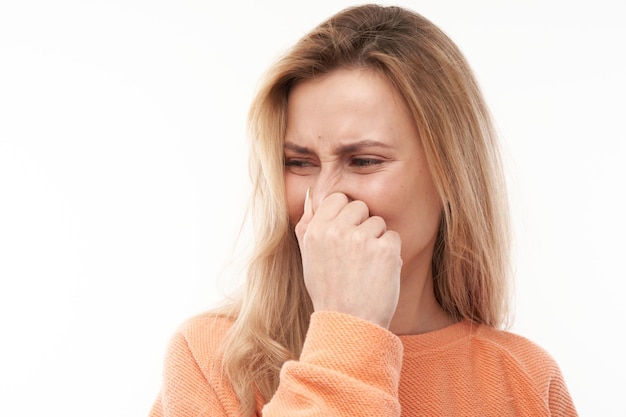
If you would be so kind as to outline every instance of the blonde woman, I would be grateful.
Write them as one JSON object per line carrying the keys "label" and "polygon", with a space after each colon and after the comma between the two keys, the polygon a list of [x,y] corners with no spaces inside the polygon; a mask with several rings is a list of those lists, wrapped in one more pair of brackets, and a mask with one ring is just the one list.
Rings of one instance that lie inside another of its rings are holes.
{"label": "blonde woman", "polygon": [[558,366],[546,352],[526,339],[501,330],[507,319],[508,225],[506,201],[497,146],[486,106],[467,62],[453,42],[429,21],[408,9],[367,5],[343,10],[305,36],[272,67],[250,110],[251,172],[254,188],[252,202],[257,240],[242,298],[232,306],[194,318],[183,325],[173,338],[167,354],[162,389],[151,412],[151,417],[312,416],[572,416],[577,415]]}

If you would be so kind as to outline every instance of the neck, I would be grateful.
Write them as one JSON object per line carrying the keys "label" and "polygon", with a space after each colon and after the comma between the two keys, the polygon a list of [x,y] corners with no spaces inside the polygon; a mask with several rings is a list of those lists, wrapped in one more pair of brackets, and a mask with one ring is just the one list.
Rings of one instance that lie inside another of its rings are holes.
{"label": "neck", "polygon": [[434,292],[432,273],[432,269],[430,267],[421,274],[411,274],[411,277],[403,277],[401,284],[399,302],[389,328],[391,332],[397,335],[410,335],[426,333],[444,328],[454,323],[454,321],[443,309],[436,300]]}

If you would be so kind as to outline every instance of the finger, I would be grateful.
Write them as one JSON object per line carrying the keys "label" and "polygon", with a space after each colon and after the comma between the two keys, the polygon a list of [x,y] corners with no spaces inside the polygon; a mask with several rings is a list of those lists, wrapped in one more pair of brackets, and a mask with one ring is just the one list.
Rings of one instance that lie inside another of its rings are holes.
{"label": "finger", "polygon": [[400,236],[398,233],[392,230],[388,230],[380,236],[379,241],[384,246],[386,251],[387,249],[391,253],[396,253],[398,262],[398,267],[401,268],[403,263],[401,256],[401,246],[402,244]]}
{"label": "finger", "polygon": [[308,187],[305,195],[304,208],[303,217],[302,215],[301,221],[308,223],[312,217],[314,213],[314,210],[313,210],[311,198],[312,194],[312,187]]}
{"label": "finger", "polygon": [[336,218],[338,221],[343,223],[357,226],[361,224],[369,218],[369,208],[365,202],[358,200],[354,200],[347,204],[338,214]]}
{"label": "finger", "polygon": [[392,230],[387,230],[381,235],[381,239],[385,239],[386,240],[391,244],[395,246],[400,247],[401,245],[401,239],[400,234]]}
{"label": "finger", "polygon": [[349,199],[345,194],[341,193],[332,193],[325,197],[319,204],[315,212],[315,217],[321,221],[326,221],[330,220],[335,219],[344,207],[349,203]]}
{"label": "finger", "polygon": [[381,217],[377,216],[373,216],[366,219],[359,225],[359,229],[363,230],[366,235],[378,238],[382,236],[387,230],[386,223]]}
{"label": "finger", "polygon": [[308,187],[305,195],[304,208],[303,214],[297,225],[295,229],[297,238],[298,238],[299,242],[306,231],[308,225],[312,218],[314,213],[311,200],[312,187]]}

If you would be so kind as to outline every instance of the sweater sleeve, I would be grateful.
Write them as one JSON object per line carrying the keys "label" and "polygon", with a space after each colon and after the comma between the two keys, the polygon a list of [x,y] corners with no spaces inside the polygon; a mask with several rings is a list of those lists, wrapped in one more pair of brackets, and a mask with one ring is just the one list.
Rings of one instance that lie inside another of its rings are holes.
{"label": "sweater sleeve", "polygon": [[402,362],[403,348],[401,341],[389,331],[364,320],[352,316],[330,312],[317,312],[312,315],[310,325],[300,359],[286,362],[281,371],[279,387],[271,400],[263,409],[263,417],[278,417],[357,416],[368,415],[384,417],[400,417],[400,406],[398,396],[398,387]]}
{"label": "sweater sleeve", "polygon": [[559,368],[557,366],[556,371],[551,380],[550,383],[548,395],[548,403],[550,411],[550,415],[554,417],[577,417],[578,415],[562,374]]}
{"label": "sweater sleeve", "polygon": [[203,417],[226,417],[227,415],[222,406],[214,389],[207,380],[193,354],[183,333],[178,333],[172,338],[166,354],[162,388],[150,412],[150,417],[181,417],[186,416]]}

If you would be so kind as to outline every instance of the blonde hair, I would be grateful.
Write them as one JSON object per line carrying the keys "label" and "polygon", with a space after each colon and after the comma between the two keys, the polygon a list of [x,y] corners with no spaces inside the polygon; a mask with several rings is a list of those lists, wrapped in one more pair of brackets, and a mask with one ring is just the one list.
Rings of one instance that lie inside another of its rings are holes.
{"label": "blonde hair", "polygon": [[286,208],[283,173],[283,143],[286,126],[286,106],[290,90],[296,83],[345,67],[374,69],[383,75],[404,99],[416,121],[433,179],[444,207],[433,259],[434,288],[437,300],[450,316],[496,327],[506,322],[508,304],[507,288],[509,247],[507,204],[497,143],[488,111],[469,65],[455,44],[436,26],[418,14],[402,8],[366,5],[346,9],[333,16],[306,35],[271,68],[250,109],[249,122],[251,141],[250,173],[253,182],[252,209],[256,238],[254,253],[247,272],[247,284],[242,298],[233,306],[232,315],[235,320],[224,348],[225,371],[241,401],[244,416],[254,414],[255,390],[268,401],[277,389],[280,368],[285,361],[299,358],[313,308],[303,281],[299,250]]}

